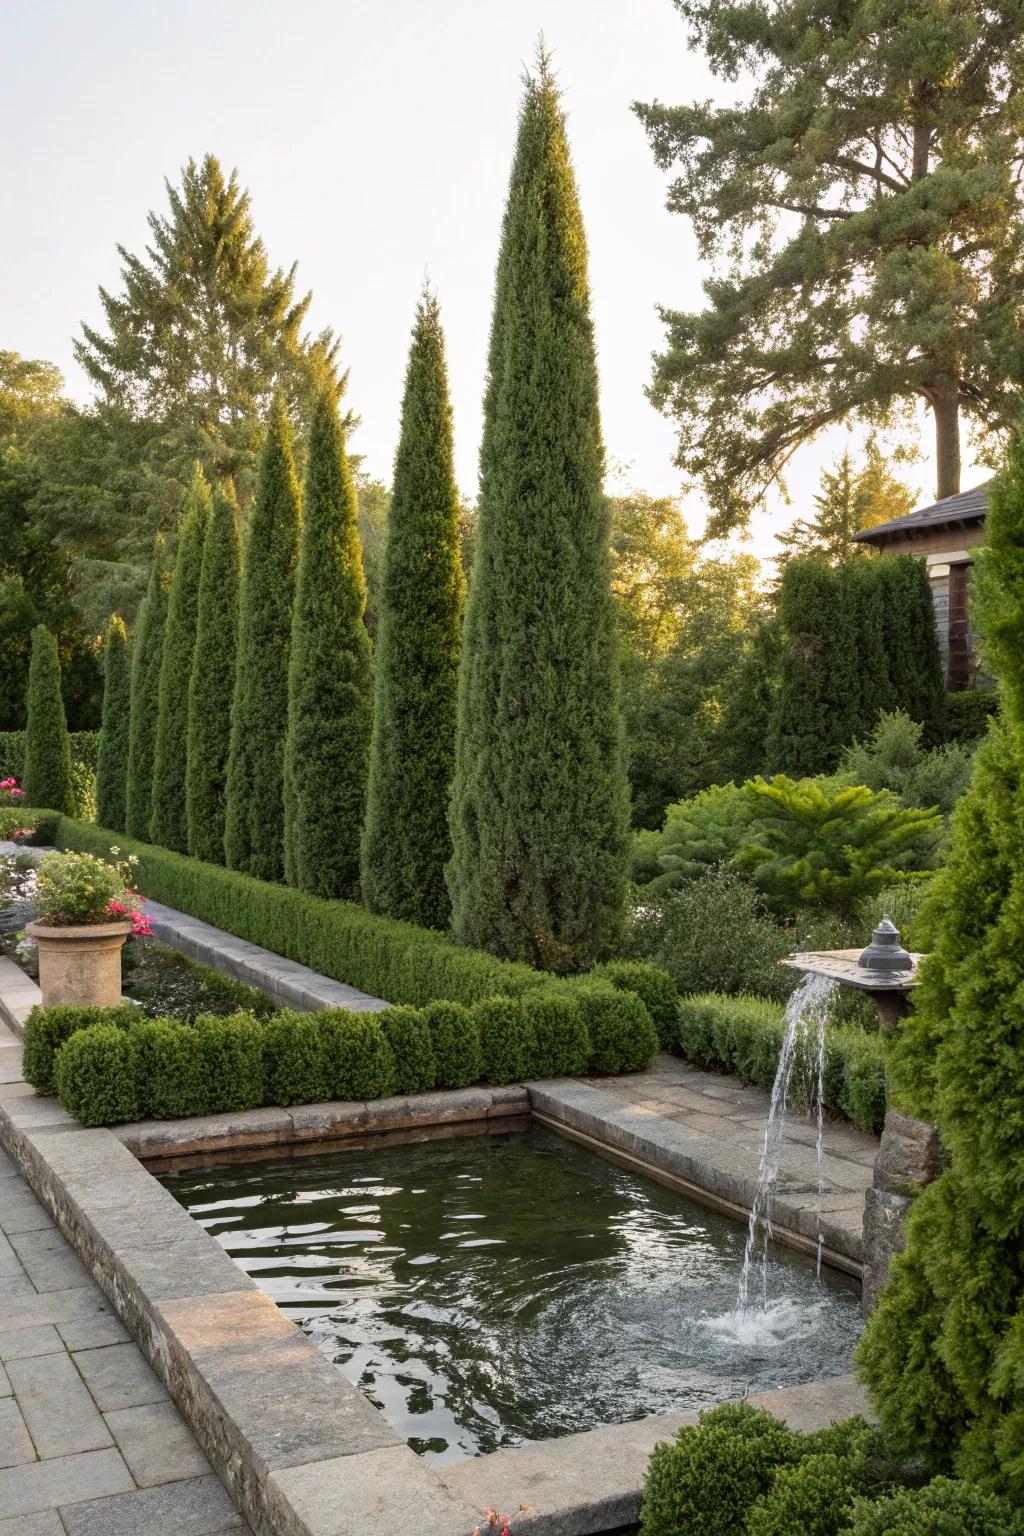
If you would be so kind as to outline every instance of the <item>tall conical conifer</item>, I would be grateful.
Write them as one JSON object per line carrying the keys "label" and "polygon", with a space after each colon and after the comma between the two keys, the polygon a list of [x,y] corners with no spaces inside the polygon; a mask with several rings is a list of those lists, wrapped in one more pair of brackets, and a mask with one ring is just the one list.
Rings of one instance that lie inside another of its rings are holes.
{"label": "tall conical conifer", "polygon": [[113,614],[108,624],[104,652],[104,687],[101,730],[96,771],[96,818],[102,826],[119,831],[126,830],[126,806],[128,763],[130,743],[130,712],[131,656],[125,625],[120,615]]}
{"label": "tall conical conifer", "polygon": [[372,718],[371,644],[363,621],[366,592],[358,534],[357,505],[334,393],[328,390],[319,400],[310,432],[290,654],[288,734],[286,753],[286,876],[291,884],[323,896],[351,898],[358,893],[360,845]]}
{"label": "tall conical conifer", "polygon": [[233,490],[227,485],[214,490],[202,557],[195,640],[189,689],[186,788],[186,813],[189,854],[209,862],[223,863],[226,811],[226,786],[237,653],[241,551],[237,507]]}
{"label": "tall conical conifer", "polygon": [[602,490],[603,459],[585,241],[559,96],[547,62],[543,57],[527,84],[505,214],[497,276],[485,408],[478,529],[463,648],[451,826],[454,852],[447,871],[456,937],[506,956],[562,971],[585,968],[612,950],[622,933],[629,806],[618,699],[615,623],[609,588],[609,511]]}
{"label": "tall conical conifer", "polygon": [[56,640],[46,626],[40,625],[33,630],[28,682],[25,761],[23,786],[28,804],[61,812],[68,815],[74,814],[70,745],[61,690],[61,672]]}
{"label": "tall conical conifer", "polygon": [[173,577],[169,594],[158,690],[158,713],[150,835],[154,842],[179,852],[187,852],[186,791],[188,704],[196,626],[203,547],[210,513],[210,491],[198,464],[184,501]]}
{"label": "tall conical conifer", "polygon": [[148,586],[139,615],[132,643],[130,705],[130,730],[125,829],[129,836],[148,841],[152,804],[154,759],[157,729],[159,682],[168,594],[171,577],[164,538],[158,533],[155,542]]}
{"label": "tall conical conifer", "polygon": [[371,909],[427,926],[446,928],[451,910],[443,869],[450,852],[447,812],[454,753],[459,645],[464,584],[460,558],[458,493],[454,478],[452,424],[442,326],[436,298],[427,292],[418,307],[407,371],[385,551],[376,659],[374,720],[362,861],[362,896]]}
{"label": "tall conical conifer", "polygon": [[245,570],[240,603],[239,652],[231,724],[231,745],[228,771],[225,852],[227,866],[269,881],[284,878],[284,754],[287,731],[288,669],[300,512],[300,497],[292,450],[292,432],[281,397],[274,402],[259,469],[258,483],[245,557]]}

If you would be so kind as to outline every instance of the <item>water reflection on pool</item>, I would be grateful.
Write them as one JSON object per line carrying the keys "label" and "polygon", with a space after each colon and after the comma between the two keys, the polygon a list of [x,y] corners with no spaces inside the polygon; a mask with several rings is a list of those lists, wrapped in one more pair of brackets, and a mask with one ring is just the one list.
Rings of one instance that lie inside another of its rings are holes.
{"label": "water reflection on pool", "polygon": [[732,1320],[745,1228],[540,1128],[524,1132],[375,1147],[164,1175],[163,1182],[247,1272],[424,1456],[443,1463],[517,1444],[846,1372],[860,1325],[858,1283],[826,1270],[818,1281],[813,1261],[777,1248],[771,1277],[772,1307],[763,1327],[736,1329]]}

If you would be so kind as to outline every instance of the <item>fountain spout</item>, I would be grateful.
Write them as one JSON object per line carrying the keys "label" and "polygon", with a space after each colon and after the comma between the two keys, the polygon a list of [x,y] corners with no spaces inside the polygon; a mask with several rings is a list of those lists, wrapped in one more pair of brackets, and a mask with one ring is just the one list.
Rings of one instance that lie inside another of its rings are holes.
{"label": "fountain spout", "polygon": [[917,974],[923,955],[908,952],[901,946],[899,932],[887,917],[873,931],[871,943],[863,950],[841,950],[796,952],[782,959],[780,963],[803,972],[827,977],[841,984],[869,992],[879,1010],[882,1028],[892,1033],[910,1010],[910,992],[918,985]]}

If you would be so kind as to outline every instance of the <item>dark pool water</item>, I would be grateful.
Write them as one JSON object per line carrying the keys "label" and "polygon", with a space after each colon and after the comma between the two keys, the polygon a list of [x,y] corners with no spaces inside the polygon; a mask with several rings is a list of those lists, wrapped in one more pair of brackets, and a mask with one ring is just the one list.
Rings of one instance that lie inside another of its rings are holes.
{"label": "dark pool water", "polygon": [[736,1324],[733,1316],[746,1229],[540,1128],[523,1132],[396,1145],[166,1174],[162,1181],[247,1272],[425,1457],[445,1463],[527,1440],[547,1438],[653,1414],[703,1406],[745,1393],[846,1372],[860,1325],[858,1284],[826,1270],[816,1279],[814,1262],[779,1247],[773,1260],[769,1316]]}

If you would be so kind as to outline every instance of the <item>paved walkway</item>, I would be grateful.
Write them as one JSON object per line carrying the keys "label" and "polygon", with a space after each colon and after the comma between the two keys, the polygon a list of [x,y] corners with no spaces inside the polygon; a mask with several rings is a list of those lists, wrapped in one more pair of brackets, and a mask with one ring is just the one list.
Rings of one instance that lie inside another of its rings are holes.
{"label": "paved walkway", "polygon": [[[249,1530],[166,1392],[98,1288],[7,1155],[0,1150],[0,1536],[201,1536]],[[20,1077],[20,1046],[15,1036],[0,1023],[0,1099],[32,1092]]]}
{"label": "paved walkway", "polygon": [[[734,1077],[700,1070],[676,1058],[660,1054],[645,1073],[613,1078],[587,1078],[586,1083],[620,1099],[642,1118],[650,1114],[671,1121],[700,1142],[702,1158],[713,1163],[719,1151],[721,1166],[744,1170],[756,1181],[770,1099],[769,1093],[755,1086],[742,1084]],[[880,1145],[878,1136],[860,1131],[844,1119],[826,1120],[823,1139],[822,1196],[818,1198],[817,1121],[809,1115],[790,1112],[780,1153],[779,1197],[811,1211],[817,1210],[859,1240],[863,1219],[865,1190],[872,1184],[873,1164]]]}

